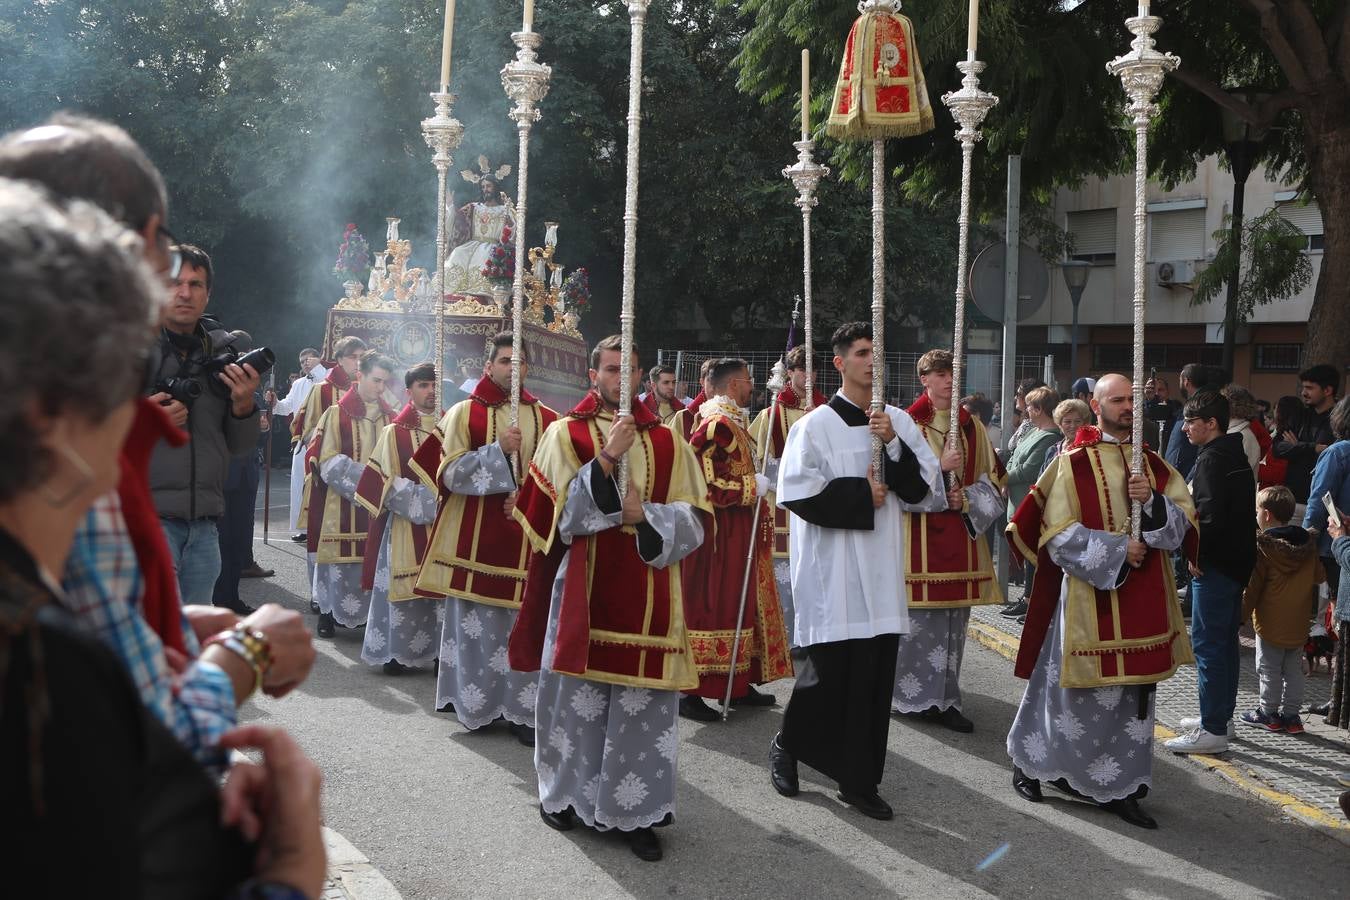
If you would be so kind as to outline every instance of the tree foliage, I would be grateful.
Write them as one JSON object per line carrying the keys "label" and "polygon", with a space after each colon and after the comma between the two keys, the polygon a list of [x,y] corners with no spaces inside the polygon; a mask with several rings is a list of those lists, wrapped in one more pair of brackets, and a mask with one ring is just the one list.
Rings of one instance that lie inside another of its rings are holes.
{"label": "tree foliage", "polygon": [[1233,241],[1232,216],[1226,216],[1226,227],[1213,233],[1217,245],[1214,259],[1195,276],[1191,304],[1200,305],[1225,298],[1229,280],[1238,275],[1236,312],[1238,325],[1245,324],[1257,307],[1282,300],[1303,290],[1311,279],[1312,267],[1305,253],[1307,236],[1283,217],[1278,210],[1273,209],[1242,223],[1240,240]]}

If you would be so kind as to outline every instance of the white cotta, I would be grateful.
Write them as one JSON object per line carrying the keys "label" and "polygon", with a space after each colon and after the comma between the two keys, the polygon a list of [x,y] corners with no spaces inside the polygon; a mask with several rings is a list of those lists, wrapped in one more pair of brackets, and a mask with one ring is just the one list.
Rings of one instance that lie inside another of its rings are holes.
{"label": "white cotta", "polygon": [[[904,553],[904,519],[899,498],[889,491],[881,508],[875,510],[872,530],[827,528],[816,526],[793,514],[790,535],[790,568],[795,611],[794,645],[801,646],[908,631]],[[834,478],[867,477],[872,456],[870,431],[866,425],[848,426],[836,411],[824,405],[803,416],[788,433],[777,484],[778,503],[789,503],[820,495]],[[908,413],[888,405],[886,409],[897,436],[886,448],[891,460],[898,460],[902,440],[918,458],[922,478],[933,492],[943,492],[940,464]]]}

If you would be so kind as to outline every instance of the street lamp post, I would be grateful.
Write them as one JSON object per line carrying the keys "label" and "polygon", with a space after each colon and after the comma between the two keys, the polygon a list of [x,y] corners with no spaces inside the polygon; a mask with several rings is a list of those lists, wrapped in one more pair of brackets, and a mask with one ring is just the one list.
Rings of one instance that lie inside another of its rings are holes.
{"label": "street lamp post", "polygon": [[[1230,240],[1236,252],[1234,268],[1228,281],[1224,314],[1222,366],[1230,379],[1237,379],[1234,370],[1235,344],[1237,326],[1238,286],[1240,277],[1242,234],[1244,217],[1245,185],[1259,153],[1266,129],[1256,128],[1224,106],[1220,108],[1225,148],[1234,180]],[[1268,96],[1260,93],[1234,93],[1238,97],[1256,106]]]}
{"label": "street lamp post", "polygon": [[1079,314],[1080,302],[1093,265],[1089,262],[1078,260],[1066,260],[1061,263],[1063,277],[1072,302],[1071,352],[1070,361],[1070,382],[1082,375],[1078,367],[1079,327]]}

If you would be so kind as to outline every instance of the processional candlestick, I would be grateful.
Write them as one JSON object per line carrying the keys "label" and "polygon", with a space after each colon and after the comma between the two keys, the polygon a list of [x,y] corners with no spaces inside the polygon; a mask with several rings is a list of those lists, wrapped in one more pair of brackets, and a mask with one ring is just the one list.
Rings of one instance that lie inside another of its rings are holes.
{"label": "processional candlestick", "polygon": [[[949,430],[947,440],[949,448],[962,453],[962,444],[959,418],[965,344],[965,312],[968,293],[968,256],[973,152],[976,143],[982,139],[980,127],[987,114],[999,102],[997,97],[979,88],[979,76],[986,64],[977,60],[972,46],[965,61],[956,64],[964,76],[961,90],[944,94],[941,98],[960,127],[956,133],[962,151],[962,169],[960,203],[958,218],[958,243],[952,371],[952,389]],[[958,479],[958,473],[952,473],[953,483]],[[965,469],[964,463],[958,471]]]}
{"label": "processional candlestick", "polygon": [[[511,36],[518,49],[515,59],[507,63],[501,71],[501,80],[506,93],[515,104],[509,115],[517,123],[519,152],[518,161],[518,188],[515,209],[515,243],[516,251],[512,303],[512,345],[510,399],[511,409],[510,422],[513,427],[518,426],[521,383],[522,339],[524,312],[524,274],[526,263],[525,231],[527,210],[528,152],[531,126],[542,116],[536,105],[548,94],[551,67],[537,62],[536,50],[542,43],[542,36],[532,30],[532,4],[527,4],[526,22],[523,30]],[[513,453],[512,465],[519,478],[521,474]]]}
{"label": "processional candlestick", "polygon": [[[651,0],[630,0],[627,4],[630,17],[631,36],[629,80],[629,102],[627,118],[627,149],[624,224],[624,237],[620,323],[621,340],[620,383],[616,420],[631,414],[633,331],[635,299],[635,276],[638,211],[639,147],[642,85],[644,24]],[[616,480],[620,497],[627,495],[628,469],[625,455],[617,469]]]}
{"label": "processional candlestick", "polygon": [[435,106],[435,115],[422,121],[422,130],[425,142],[433,152],[432,160],[437,172],[438,184],[436,226],[436,267],[432,282],[435,298],[435,332],[434,345],[436,378],[435,385],[435,405],[438,412],[443,408],[445,299],[444,284],[444,272],[447,249],[447,215],[446,211],[447,175],[453,161],[451,154],[461,143],[465,127],[452,116],[451,110],[456,97],[446,90],[431,93]]}
{"label": "processional candlestick", "polygon": [[[1119,77],[1130,102],[1128,108],[1131,114],[1136,137],[1133,284],[1133,384],[1132,475],[1144,474],[1143,445],[1145,298],[1145,247],[1147,216],[1146,198],[1147,176],[1147,139],[1151,118],[1158,112],[1154,100],[1167,73],[1176,69],[1181,62],[1176,55],[1155,50],[1153,36],[1162,23],[1159,17],[1147,14],[1147,2],[1139,7],[1139,15],[1126,19],[1126,28],[1135,35],[1130,51],[1108,63],[1107,70]],[[1131,536],[1140,540],[1142,504],[1132,500],[1130,519]]]}
{"label": "processional candlestick", "polygon": [[[829,167],[814,162],[813,155],[815,143],[807,137],[793,143],[798,152],[798,162],[782,170],[782,174],[791,180],[798,193],[795,203],[801,211],[803,232],[803,267],[804,333],[806,374],[805,403],[808,410],[812,407],[814,397],[812,311],[813,276],[812,271],[811,212],[818,202],[815,195],[820,180],[830,173]],[[807,102],[804,95],[803,104]]]}

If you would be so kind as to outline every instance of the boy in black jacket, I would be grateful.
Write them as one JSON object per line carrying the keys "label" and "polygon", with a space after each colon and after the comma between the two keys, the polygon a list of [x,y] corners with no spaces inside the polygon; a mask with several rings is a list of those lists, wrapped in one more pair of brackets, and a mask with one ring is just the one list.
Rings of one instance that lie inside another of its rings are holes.
{"label": "boy in black jacket", "polygon": [[1256,553],[1255,480],[1242,446],[1240,434],[1228,434],[1229,402],[1220,393],[1207,389],[1195,393],[1184,406],[1183,430],[1190,442],[1199,448],[1188,484],[1195,502],[1199,527],[1198,561],[1192,565],[1192,642],[1196,659],[1200,717],[1181,720],[1183,734],[1165,743],[1168,750],[1179,753],[1216,753],[1226,751],[1236,705],[1240,653],[1238,636],[1244,588],[1253,568]]}

